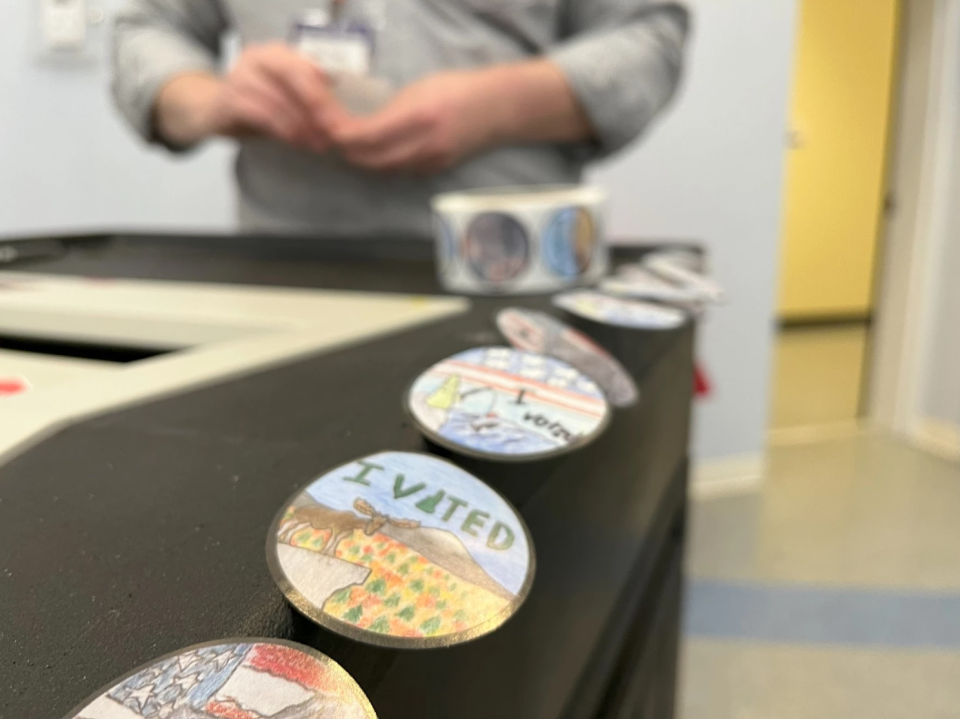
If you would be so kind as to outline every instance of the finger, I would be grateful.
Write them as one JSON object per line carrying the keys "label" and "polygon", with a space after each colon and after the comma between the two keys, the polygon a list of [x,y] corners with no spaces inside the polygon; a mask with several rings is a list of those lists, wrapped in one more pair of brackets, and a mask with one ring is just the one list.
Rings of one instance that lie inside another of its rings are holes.
{"label": "finger", "polygon": [[411,136],[390,146],[374,151],[368,149],[347,151],[343,153],[346,160],[355,166],[374,171],[395,171],[416,169],[425,162],[426,157],[427,139],[420,136]]}
{"label": "finger", "polygon": [[401,138],[421,130],[428,131],[431,126],[431,119],[427,111],[417,99],[401,98],[393,101],[376,113],[353,118],[351,122],[332,128],[333,139],[337,144],[357,149],[366,148],[373,150],[393,144]]}
{"label": "finger", "polygon": [[415,124],[400,122],[368,133],[362,128],[341,130],[339,134],[336,127],[331,132],[334,144],[350,161],[367,166],[379,166],[387,159],[404,155],[406,148],[419,146],[422,142],[425,133]]}
{"label": "finger", "polygon": [[282,90],[288,98],[304,112],[308,120],[312,145],[319,149],[330,147],[330,136],[327,126],[329,122],[336,119],[340,106],[331,89],[329,79],[323,71],[311,62],[288,48],[263,57],[258,69],[268,80]]}
{"label": "finger", "polygon": [[285,46],[272,52],[266,52],[259,56],[259,67],[265,73],[287,93],[310,117],[317,117],[322,114],[332,97],[327,76],[317,65]]}
{"label": "finger", "polygon": [[300,107],[290,101],[282,91],[261,76],[255,75],[246,75],[237,82],[236,90],[240,94],[264,107],[271,114],[277,115],[286,132],[290,133],[299,143],[306,143],[310,140],[309,133],[309,120]]}
{"label": "finger", "polygon": [[271,105],[268,99],[251,92],[236,91],[231,99],[231,108],[236,123],[240,128],[247,129],[291,143],[296,143],[296,129],[294,125]]}

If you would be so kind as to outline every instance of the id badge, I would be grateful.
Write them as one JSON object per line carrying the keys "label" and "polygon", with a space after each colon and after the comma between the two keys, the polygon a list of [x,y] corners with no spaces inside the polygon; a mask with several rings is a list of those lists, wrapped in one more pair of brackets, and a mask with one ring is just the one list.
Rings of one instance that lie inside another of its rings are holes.
{"label": "id badge", "polygon": [[375,44],[375,30],[370,24],[355,19],[333,20],[327,13],[313,13],[295,22],[291,38],[293,46],[302,54],[309,58],[330,74],[349,74],[367,76],[371,74]]}

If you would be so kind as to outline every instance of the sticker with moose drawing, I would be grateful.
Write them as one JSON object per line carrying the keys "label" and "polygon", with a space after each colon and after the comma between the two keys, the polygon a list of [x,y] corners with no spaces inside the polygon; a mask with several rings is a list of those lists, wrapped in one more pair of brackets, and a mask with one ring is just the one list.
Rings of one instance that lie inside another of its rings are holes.
{"label": "sticker with moose drawing", "polygon": [[531,587],[534,571],[534,556],[531,538],[520,516],[496,491],[454,464],[426,454],[385,451],[347,464],[323,475],[293,497],[274,519],[268,538],[268,563],[276,581],[294,607],[322,626],[358,641],[393,648],[426,648],[459,644],[493,631],[517,611]]}
{"label": "sticker with moose drawing", "polygon": [[461,352],[431,367],[414,382],[408,394],[408,408],[422,432],[438,444],[462,453],[497,460],[521,460],[548,457],[577,448],[599,435],[609,421],[610,407],[602,391],[595,381],[563,360],[507,347],[481,347]]}

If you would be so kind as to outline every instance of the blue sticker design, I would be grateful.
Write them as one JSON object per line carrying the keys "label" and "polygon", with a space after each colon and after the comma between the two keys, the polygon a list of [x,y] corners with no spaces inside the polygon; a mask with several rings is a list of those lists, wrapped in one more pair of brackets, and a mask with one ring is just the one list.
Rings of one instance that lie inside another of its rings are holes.
{"label": "blue sticker design", "polygon": [[592,262],[597,238],[596,228],[592,215],[585,209],[577,207],[568,207],[560,210],[548,221],[543,237],[543,252],[545,264],[555,274],[567,280],[582,276],[589,268]]}

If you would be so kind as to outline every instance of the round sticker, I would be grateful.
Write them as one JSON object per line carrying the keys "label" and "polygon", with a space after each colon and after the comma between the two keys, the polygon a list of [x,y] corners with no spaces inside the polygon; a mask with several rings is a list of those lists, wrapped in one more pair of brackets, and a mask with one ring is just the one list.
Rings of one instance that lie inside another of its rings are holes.
{"label": "round sticker", "polygon": [[639,393],[635,383],[624,367],[604,349],[582,333],[544,312],[518,308],[507,308],[498,313],[496,319],[498,327],[511,344],[518,349],[543,354],[563,360],[595,380],[614,406],[627,407],[637,402]]}
{"label": "round sticker", "polygon": [[609,406],[601,390],[593,380],[562,360],[504,347],[485,347],[465,351],[436,364],[418,378],[409,391],[408,407],[421,429],[434,441],[453,450],[486,458],[522,460],[554,455],[581,446],[594,438],[604,429],[609,418]]}
{"label": "round sticker", "polygon": [[477,215],[470,223],[466,233],[465,249],[470,268],[480,279],[493,283],[500,283],[508,281],[520,275],[530,264],[530,241],[526,230],[517,220],[507,214],[492,212]]}
{"label": "round sticker", "polygon": [[553,302],[555,306],[576,315],[601,323],[631,328],[660,330],[676,328],[683,324],[686,318],[685,313],[677,309],[644,302],[607,296],[595,291],[579,290],[554,296]]}
{"label": "round sticker", "polygon": [[422,453],[384,452],[346,464],[320,477],[291,499],[275,518],[268,537],[267,555],[271,571],[286,596],[301,612],[328,629],[362,642],[394,648],[424,648],[459,644],[493,631],[515,613],[528,594],[534,576],[534,555],[528,530],[516,511],[494,490],[453,463]]}
{"label": "round sticker", "polygon": [[700,299],[715,303],[723,302],[725,298],[724,290],[717,282],[701,273],[690,269],[673,255],[665,253],[656,253],[643,257],[643,263],[646,268],[667,280],[689,288],[695,291],[700,295]]}
{"label": "round sticker", "polygon": [[286,641],[270,639],[242,639],[199,644],[164,656],[126,675],[67,715],[66,719],[258,719],[262,717],[301,719],[375,719],[376,715],[366,696],[349,674],[330,658],[312,649]]}
{"label": "round sticker", "polygon": [[642,262],[648,262],[656,258],[666,258],[671,262],[690,271],[701,274],[706,274],[706,256],[701,252],[681,247],[673,247],[673,248],[657,250],[646,254],[642,257]]}
{"label": "round sticker", "polygon": [[638,265],[627,265],[619,268],[616,276],[603,279],[599,285],[599,289],[605,293],[638,299],[646,299],[664,302],[695,303],[703,300],[702,294],[696,290],[670,282]]}
{"label": "round sticker", "polygon": [[551,271],[563,278],[573,278],[582,275],[589,267],[593,257],[597,235],[592,215],[584,208],[568,207],[558,211],[549,222],[544,233],[543,249],[546,263]]}

